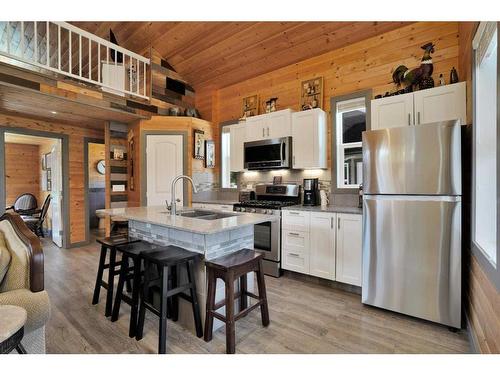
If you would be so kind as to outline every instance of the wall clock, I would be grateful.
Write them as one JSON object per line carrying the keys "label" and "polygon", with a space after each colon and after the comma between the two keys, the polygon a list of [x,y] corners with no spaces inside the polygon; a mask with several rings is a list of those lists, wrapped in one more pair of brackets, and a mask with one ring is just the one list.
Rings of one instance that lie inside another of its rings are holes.
{"label": "wall clock", "polygon": [[96,165],[96,168],[99,174],[104,175],[105,173],[105,160],[99,160]]}

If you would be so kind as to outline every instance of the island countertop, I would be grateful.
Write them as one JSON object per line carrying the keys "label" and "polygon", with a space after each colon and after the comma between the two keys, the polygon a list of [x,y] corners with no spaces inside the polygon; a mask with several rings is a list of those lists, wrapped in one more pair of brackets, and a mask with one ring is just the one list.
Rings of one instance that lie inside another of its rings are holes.
{"label": "island countertop", "polygon": [[[133,207],[96,210],[98,212],[112,217],[117,216],[131,220],[194,233],[201,234],[212,234],[227,231],[264,222],[278,220],[276,216],[251,213],[234,213],[234,216],[212,220],[208,220],[179,216],[172,216],[163,205],[162,206]],[[183,207],[178,209],[178,212],[187,211],[192,211],[194,208]]]}

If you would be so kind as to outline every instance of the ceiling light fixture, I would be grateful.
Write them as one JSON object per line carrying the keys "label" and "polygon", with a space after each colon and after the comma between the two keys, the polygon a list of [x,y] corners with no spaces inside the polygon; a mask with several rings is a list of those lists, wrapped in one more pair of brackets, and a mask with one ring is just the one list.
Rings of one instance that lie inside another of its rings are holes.
{"label": "ceiling light fixture", "polygon": [[55,111],[49,111],[53,114],[57,114],[57,112]]}

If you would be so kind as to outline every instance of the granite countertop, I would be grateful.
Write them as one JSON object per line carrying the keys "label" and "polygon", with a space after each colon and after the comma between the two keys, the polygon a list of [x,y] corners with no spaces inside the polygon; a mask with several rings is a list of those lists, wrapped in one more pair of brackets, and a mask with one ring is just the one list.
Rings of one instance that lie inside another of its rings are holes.
{"label": "granite countertop", "polygon": [[[270,215],[266,215],[251,213],[234,213],[234,216],[213,220],[208,220],[179,216],[171,216],[164,206],[149,206],[147,207],[136,207],[108,209],[97,210],[96,212],[102,213],[106,215],[123,217],[127,219],[166,227],[199,234],[210,234],[228,231],[235,229],[268,221],[276,221],[279,217]],[[178,208],[178,212],[187,211],[192,211],[194,208],[185,207]],[[218,212],[223,212],[214,210]]]}
{"label": "granite countertop", "polygon": [[212,204],[229,205],[233,205],[240,202],[237,201],[231,200],[215,200],[205,199],[207,200],[199,199],[195,199],[191,202],[196,203]]}
{"label": "granite countertop", "polygon": [[362,208],[350,206],[346,206],[330,205],[324,207],[320,206],[311,206],[293,205],[295,206],[290,206],[282,208],[282,210],[308,211],[309,212],[324,212],[339,213],[358,214],[362,214]]}

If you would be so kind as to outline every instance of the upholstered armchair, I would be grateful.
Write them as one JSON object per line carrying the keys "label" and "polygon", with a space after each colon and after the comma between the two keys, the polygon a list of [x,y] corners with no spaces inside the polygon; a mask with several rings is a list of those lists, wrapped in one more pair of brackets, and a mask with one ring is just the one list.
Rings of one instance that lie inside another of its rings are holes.
{"label": "upholstered armchair", "polygon": [[25,334],[22,343],[28,353],[45,353],[45,327],[50,315],[50,304],[48,295],[44,288],[44,257],[40,241],[28,228],[19,215],[14,213],[6,213],[0,219],[0,305],[17,305],[27,310],[27,321],[25,327]]}

